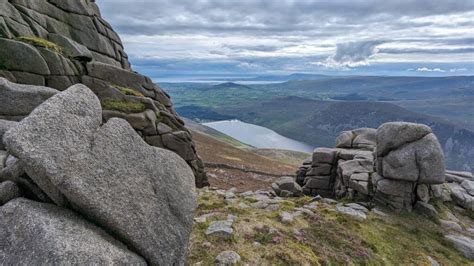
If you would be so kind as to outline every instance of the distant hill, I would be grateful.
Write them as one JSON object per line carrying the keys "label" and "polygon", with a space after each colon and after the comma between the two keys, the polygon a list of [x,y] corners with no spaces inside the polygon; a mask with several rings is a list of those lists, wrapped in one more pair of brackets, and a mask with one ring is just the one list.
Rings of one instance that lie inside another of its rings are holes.
{"label": "distant hill", "polygon": [[227,82],[219,84],[210,87],[206,89],[216,89],[214,90],[223,89],[252,89],[251,87],[235,83],[231,82]]}

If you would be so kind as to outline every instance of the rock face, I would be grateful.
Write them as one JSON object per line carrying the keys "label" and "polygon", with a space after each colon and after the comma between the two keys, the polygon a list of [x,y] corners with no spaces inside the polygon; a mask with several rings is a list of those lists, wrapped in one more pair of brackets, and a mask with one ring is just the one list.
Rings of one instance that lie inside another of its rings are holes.
{"label": "rock face", "polygon": [[71,211],[50,204],[40,203],[20,198],[11,201],[0,208],[0,239],[4,244],[0,245],[0,261],[6,265],[22,264],[27,265],[63,265],[67,264],[88,265],[104,265],[121,264],[146,265],[145,260],[129,250],[122,244],[107,234],[103,230],[88,222]]}
{"label": "rock face", "polygon": [[302,194],[302,190],[300,186],[294,181],[292,177],[282,177],[272,184],[272,187],[275,193],[279,196],[284,197],[301,196]]}
{"label": "rock face", "polygon": [[64,207],[69,206],[109,232],[146,259],[149,263],[158,265],[185,264],[186,246],[191,229],[196,200],[193,173],[185,161],[173,152],[146,144],[125,120],[113,118],[101,126],[101,109],[99,100],[92,91],[83,85],[78,84],[50,98],[38,107],[15,127],[11,128],[4,136],[4,141],[9,151],[21,161],[27,174],[55,204]]}
{"label": "rock face", "polygon": [[[170,98],[164,91],[147,77],[133,72],[119,37],[102,17],[96,4],[90,0],[35,1],[13,0],[0,2],[0,76],[12,82],[39,86],[37,87],[26,87],[0,80],[0,119],[20,120],[29,114],[39,104],[56,93],[78,83],[86,84],[99,98],[104,111],[104,121],[116,116],[127,120],[138,133],[151,145],[172,150],[186,160],[193,170],[197,187],[209,185],[203,165],[197,154],[191,137],[183,122],[174,111]],[[168,126],[169,131],[163,132],[158,129],[159,124]]]}
{"label": "rock face", "polygon": [[[326,197],[370,199],[375,198],[378,202],[392,207],[399,210],[404,209],[411,210],[417,201],[427,203],[431,197],[441,197],[441,190],[436,186],[445,182],[445,172],[443,152],[436,137],[428,126],[419,124],[396,122],[382,124],[378,129],[362,128],[340,133],[336,140],[336,148],[318,148],[314,150],[311,162],[306,160],[297,172],[297,181],[302,186],[304,195],[320,195]],[[464,186],[471,187],[467,182]],[[425,206],[421,202],[419,206]]]}

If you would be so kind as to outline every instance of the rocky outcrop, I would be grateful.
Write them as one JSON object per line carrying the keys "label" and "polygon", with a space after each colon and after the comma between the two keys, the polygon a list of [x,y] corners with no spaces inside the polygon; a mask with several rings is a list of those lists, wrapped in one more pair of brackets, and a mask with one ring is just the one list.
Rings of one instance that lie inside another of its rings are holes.
{"label": "rocky outcrop", "polygon": [[[125,264],[139,264],[145,261],[153,265],[185,265],[186,247],[191,229],[196,200],[193,172],[184,160],[173,152],[148,145],[133,129],[127,121],[113,117],[102,125],[102,112],[99,100],[93,92],[83,85],[78,84],[51,97],[40,105],[27,117],[6,132],[3,138],[9,154],[1,168],[0,181],[9,181],[1,183],[3,203],[21,195],[36,201],[54,203],[57,207],[22,201],[16,201],[18,205],[8,203],[1,209],[7,213],[15,208],[15,216],[6,216],[4,222],[8,224],[18,224],[25,219],[15,231],[6,231],[4,236],[12,238],[12,246],[0,242],[0,254],[4,253],[7,259],[20,258],[25,247],[14,236],[26,232],[25,237],[42,239],[43,230],[52,239],[40,248],[38,241],[29,243],[39,257],[35,260],[34,253],[25,257],[25,262],[41,263],[48,251],[58,255],[52,259],[62,262],[84,264],[103,263],[107,264],[108,260],[123,260]],[[117,247],[98,237],[95,229],[64,212],[64,209],[71,209],[91,223],[100,227],[110,235],[106,239],[114,238],[124,243]],[[78,248],[54,253],[54,246],[72,241]],[[18,185],[19,192],[12,196],[10,192],[14,187],[6,185],[13,183]],[[80,239],[81,235],[89,235],[91,243]],[[47,223],[56,225],[53,229],[43,228]],[[120,249],[124,246],[129,247],[135,254]],[[38,228],[38,233],[28,231],[27,227]],[[20,211],[32,209],[31,216]],[[89,251],[99,244],[103,248]],[[94,252],[105,253],[96,256]]]}
{"label": "rocky outcrop", "polygon": [[91,0],[36,1],[13,0],[0,2],[0,76],[12,82],[38,86],[26,91],[24,86],[10,83],[4,79],[0,80],[0,100],[3,104],[0,108],[0,119],[14,120],[18,121],[25,117],[39,104],[56,93],[78,83],[86,84],[99,98],[103,109],[103,117],[105,121],[114,117],[126,119],[138,133],[151,145],[171,150],[185,159],[194,172],[196,185],[200,187],[208,185],[207,179],[202,162],[196,153],[195,147],[190,134],[174,110],[169,96],[147,77],[132,71],[119,36],[114,32],[112,28],[101,16],[97,5]]}
{"label": "rocky outcrop", "polygon": [[419,206],[425,207],[431,197],[441,197],[438,185],[444,183],[445,179],[444,158],[442,150],[435,136],[429,127],[419,124],[395,122],[382,124],[378,129],[365,128],[342,132],[336,139],[336,148],[318,148],[314,150],[311,160],[306,160],[297,172],[297,182],[302,186],[304,194],[340,198],[344,197],[366,199],[376,199],[379,203],[388,205],[399,210],[404,209],[411,210],[417,201],[421,202]]}

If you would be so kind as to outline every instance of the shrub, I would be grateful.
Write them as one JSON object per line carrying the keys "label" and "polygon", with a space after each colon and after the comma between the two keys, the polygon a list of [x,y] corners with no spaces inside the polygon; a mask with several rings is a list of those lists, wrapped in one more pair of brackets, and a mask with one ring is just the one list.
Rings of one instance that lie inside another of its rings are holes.
{"label": "shrub", "polygon": [[45,48],[53,51],[57,53],[62,53],[62,51],[61,47],[54,43],[39,37],[35,36],[21,36],[17,38],[20,41],[33,45],[33,46]]}

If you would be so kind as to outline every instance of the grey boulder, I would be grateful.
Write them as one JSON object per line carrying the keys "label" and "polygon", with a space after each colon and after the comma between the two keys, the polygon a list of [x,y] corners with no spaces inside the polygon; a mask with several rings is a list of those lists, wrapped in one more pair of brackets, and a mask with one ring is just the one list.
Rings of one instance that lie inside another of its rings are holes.
{"label": "grey boulder", "polygon": [[89,88],[78,84],[50,98],[37,108],[16,127],[9,130],[4,137],[8,149],[25,164],[26,172],[55,203],[61,206],[71,206],[90,220],[113,233],[115,237],[134,249],[150,263],[159,265],[184,264],[186,257],[186,247],[191,230],[196,201],[193,173],[185,161],[173,152],[147,145],[125,120],[112,118],[105,125],[100,126],[102,118],[99,100]]}
{"label": "grey boulder", "polygon": [[22,198],[17,198],[0,207],[0,258],[1,264],[6,265],[102,265],[122,264],[146,265],[145,260],[129,250],[122,244],[96,226],[86,221],[71,211],[63,209],[51,204],[40,203]]}
{"label": "grey boulder", "polygon": [[404,144],[413,142],[418,140],[422,138],[428,134],[432,132],[431,128],[425,125],[421,124],[410,123],[404,122],[389,122],[381,125],[377,130],[376,135],[377,155],[382,156],[386,154],[392,150],[401,146]]}
{"label": "grey boulder", "polygon": [[222,266],[220,265],[234,265],[238,263],[241,259],[241,257],[234,251],[222,251],[216,258],[216,265]]}
{"label": "grey boulder", "polygon": [[453,243],[456,248],[467,258],[474,260],[474,241],[473,239],[466,236],[458,235],[447,235],[446,238]]}
{"label": "grey boulder", "polygon": [[272,182],[272,187],[275,193],[280,196],[286,196],[284,197],[295,196],[301,196],[302,194],[302,188],[296,183],[292,177],[283,176],[285,177],[281,177],[278,179],[273,183]]}
{"label": "grey boulder", "polygon": [[410,143],[388,153],[382,160],[383,176],[394,179],[409,181],[425,184],[440,184],[445,182],[445,176],[444,155],[441,147],[435,135],[430,133],[418,140],[418,141]]}
{"label": "grey boulder", "polygon": [[5,79],[0,77],[0,116],[24,116],[28,115],[31,111],[43,102],[58,92],[57,90],[51,88],[39,86],[15,84]]}

